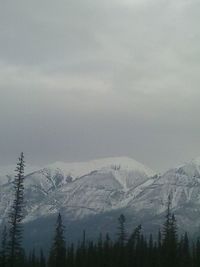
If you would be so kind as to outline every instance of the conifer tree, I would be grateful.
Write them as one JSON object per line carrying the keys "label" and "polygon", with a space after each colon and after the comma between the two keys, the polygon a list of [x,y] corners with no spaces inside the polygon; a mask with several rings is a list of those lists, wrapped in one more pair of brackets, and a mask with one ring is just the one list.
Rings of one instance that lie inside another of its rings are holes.
{"label": "conifer tree", "polygon": [[122,213],[118,219],[119,224],[118,227],[118,231],[117,236],[118,234],[118,240],[116,248],[117,263],[118,263],[120,267],[123,264],[125,267],[125,261],[124,263],[125,257],[125,244],[127,240],[127,236],[125,226],[126,219],[124,215]]}
{"label": "conifer tree", "polygon": [[198,239],[196,243],[195,249],[195,253],[194,257],[195,257],[194,261],[194,265],[195,267],[199,267],[200,265],[200,240]]}
{"label": "conifer tree", "polygon": [[6,253],[7,245],[7,228],[5,225],[2,233],[2,241],[1,245],[0,258],[0,265],[1,267],[5,267],[7,262],[7,257]]}
{"label": "conifer tree", "polygon": [[148,257],[148,261],[149,267],[153,267],[155,266],[154,255],[154,249],[153,238],[152,234],[150,234],[148,246],[148,255],[147,253]]}
{"label": "conifer tree", "polygon": [[163,253],[162,257],[163,259],[163,266],[170,266],[172,267],[177,266],[177,231],[176,220],[174,214],[171,213],[171,199],[169,195],[168,200],[167,209],[166,220],[163,227]]}
{"label": "conifer tree", "polygon": [[159,229],[158,233],[157,248],[157,263],[158,267],[162,267],[162,257],[161,259],[162,255],[162,235],[160,229]]}
{"label": "conifer tree", "polygon": [[35,249],[33,249],[31,254],[30,257],[30,261],[31,267],[36,267],[36,263],[37,261],[35,253]]}
{"label": "conifer tree", "polygon": [[109,234],[107,232],[106,236],[103,246],[103,253],[104,261],[103,266],[105,267],[110,266],[110,254],[111,242]]}
{"label": "conifer tree", "polygon": [[42,248],[40,251],[40,255],[39,266],[41,267],[45,267],[46,266],[46,262]]}
{"label": "conifer tree", "polygon": [[67,256],[66,265],[71,267],[75,266],[75,259],[74,250],[74,246],[72,243],[70,247],[68,247],[67,252]]}
{"label": "conifer tree", "polygon": [[135,248],[136,243],[139,241],[140,236],[142,228],[142,226],[140,225],[138,225],[133,232],[128,240],[128,245],[133,248]]}
{"label": "conifer tree", "polygon": [[118,233],[118,241],[120,245],[121,246],[123,247],[127,239],[127,233],[126,235],[125,225],[126,219],[124,215],[122,213],[118,219],[119,224],[118,228],[119,232]]}
{"label": "conifer tree", "polygon": [[23,186],[24,178],[24,169],[25,165],[24,156],[23,152],[22,152],[19,158],[17,165],[15,178],[13,183],[14,187],[14,198],[13,202],[9,216],[9,227],[10,225],[9,232],[8,250],[8,254],[9,266],[12,267],[21,266],[22,264],[23,253],[22,244],[22,227],[21,223],[24,216],[23,212],[24,204],[23,206],[24,192],[24,184]]}
{"label": "conifer tree", "polygon": [[66,246],[64,236],[64,226],[63,226],[61,214],[59,213],[57,220],[55,234],[51,250],[50,249],[49,263],[49,267],[60,267],[65,266],[66,260]]}
{"label": "conifer tree", "polygon": [[183,238],[182,236],[182,238],[179,245],[179,258],[180,256],[179,260],[181,264],[181,267],[185,267],[189,266],[190,262],[190,254],[189,241],[187,233],[186,232]]}

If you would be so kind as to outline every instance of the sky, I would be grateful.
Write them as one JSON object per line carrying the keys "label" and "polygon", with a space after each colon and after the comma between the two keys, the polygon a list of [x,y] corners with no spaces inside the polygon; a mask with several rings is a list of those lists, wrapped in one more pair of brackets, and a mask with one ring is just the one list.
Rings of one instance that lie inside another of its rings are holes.
{"label": "sky", "polygon": [[156,170],[162,171],[200,156],[200,27],[200,1],[196,0],[83,0],[17,0],[0,0],[0,165],[13,164],[21,151],[24,151],[27,163],[41,165],[57,161],[79,161],[111,156],[129,156]]}

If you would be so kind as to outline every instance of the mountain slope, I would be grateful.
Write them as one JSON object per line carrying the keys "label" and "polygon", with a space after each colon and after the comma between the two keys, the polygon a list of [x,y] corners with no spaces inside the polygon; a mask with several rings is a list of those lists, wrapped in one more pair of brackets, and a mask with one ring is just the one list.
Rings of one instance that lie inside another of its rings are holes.
{"label": "mountain slope", "polygon": [[[154,175],[153,171],[134,160],[125,157],[119,158],[108,158],[96,160],[88,162],[74,163],[65,163],[59,162],[49,165],[42,169],[26,175],[24,183],[25,189],[26,211],[25,221],[33,220],[42,216],[47,216],[58,212],[62,208],[66,214],[70,213],[71,218],[75,220],[91,214],[96,214],[118,208],[124,200],[128,191],[138,187],[149,179],[149,175]],[[7,182],[1,186],[0,193],[1,208],[0,209],[1,218],[6,218],[9,204],[6,200],[12,201],[12,184]]]}
{"label": "mountain slope", "polygon": [[[167,206],[168,196],[171,195],[172,209],[176,216],[180,230],[186,230],[192,233],[197,232],[200,226],[200,160],[197,159],[176,168],[169,170],[162,175],[157,175],[147,167],[129,158],[122,158],[110,158],[81,163],[57,163],[49,165],[44,168],[29,174],[25,178],[25,187],[26,215],[24,221],[27,229],[34,229],[32,236],[30,237],[30,233],[26,232],[29,238],[35,239],[35,242],[45,240],[51,231],[53,224],[58,212],[62,213],[64,221],[67,226],[68,231],[68,237],[77,238],[78,233],[80,234],[83,229],[87,230],[88,236],[93,236],[101,231],[105,234],[108,230],[114,233],[115,225],[118,217],[122,212],[126,215],[128,223],[127,227],[130,232],[137,224],[142,223],[146,232],[158,230],[163,222]],[[0,185],[0,218],[5,220],[12,198],[12,185],[9,181]]]}

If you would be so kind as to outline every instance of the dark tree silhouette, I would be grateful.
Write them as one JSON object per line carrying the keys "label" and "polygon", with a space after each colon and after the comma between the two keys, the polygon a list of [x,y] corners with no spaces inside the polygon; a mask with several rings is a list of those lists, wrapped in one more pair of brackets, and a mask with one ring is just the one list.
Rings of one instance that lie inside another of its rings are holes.
{"label": "dark tree silhouette", "polygon": [[174,214],[171,213],[171,198],[169,195],[168,200],[167,209],[166,220],[163,227],[163,256],[162,254],[163,266],[177,267],[177,248],[178,244],[176,220]]}
{"label": "dark tree silhouette", "polygon": [[51,251],[50,249],[49,264],[48,262],[49,267],[58,267],[65,266],[66,260],[66,246],[64,236],[64,226],[63,226],[61,214],[59,213],[57,220],[56,226],[55,235],[52,246]]}
{"label": "dark tree silhouette", "polygon": [[7,228],[5,225],[2,233],[1,251],[0,252],[0,265],[1,267],[5,267],[7,262],[7,256],[6,252],[7,248]]}
{"label": "dark tree silhouette", "polygon": [[9,266],[12,267],[21,266],[21,261],[23,256],[22,241],[22,227],[21,222],[24,216],[23,211],[24,206],[23,202],[24,194],[24,188],[23,184],[24,180],[24,169],[25,165],[24,156],[23,152],[22,152],[19,158],[17,165],[15,178],[13,183],[14,187],[14,198],[13,202],[9,216],[9,227],[10,225],[9,231],[8,252],[8,256]]}
{"label": "dark tree silhouette", "polygon": [[125,243],[127,239],[127,233],[126,235],[125,225],[126,219],[124,215],[122,213],[118,219],[119,224],[118,229],[118,241],[120,245],[120,246],[124,246]]}

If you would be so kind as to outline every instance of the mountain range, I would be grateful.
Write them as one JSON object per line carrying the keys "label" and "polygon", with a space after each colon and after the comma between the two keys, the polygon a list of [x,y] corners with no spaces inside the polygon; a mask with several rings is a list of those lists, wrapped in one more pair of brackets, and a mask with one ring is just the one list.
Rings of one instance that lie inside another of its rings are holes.
{"label": "mountain range", "polygon": [[[68,163],[58,162],[46,166],[42,168],[27,166],[24,182],[25,216],[24,220],[25,238],[25,244],[30,246],[30,239],[32,240],[31,245],[37,247],[42,246],[52,238],[53,228],[59,211],[62,215],[66,228],[66,238],[69,242],[73,240],[80,240],[83,230],[86,231],[88,238],[93,238],[98,236],[100,232],[103,234],[110,233],[114,236],[117,230],[117,219],[122,212],[126,217],[126,223],[127,231],[131,232],[138,224],[142,224],[145,233],[158,231],[162,226],[165,216],[169,194],[171,197],[171,207],[176,217],[178,226],[180,231],[188,231],[191,235],[198,234],[200,229],[200,159],[196,159],[175,168],[173,168],[162,174],[158,174],[154,171],[140,163],[128,157],[114,157],[95,160],[87,162]],[[3,225],[7,220],[9,209],[13,199],[12,181],[14,176],[13,171],[15,167],[10,166],[0,168],[0,224]]]}

